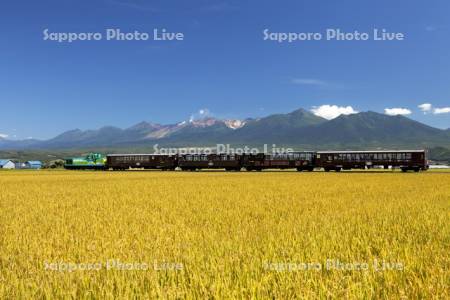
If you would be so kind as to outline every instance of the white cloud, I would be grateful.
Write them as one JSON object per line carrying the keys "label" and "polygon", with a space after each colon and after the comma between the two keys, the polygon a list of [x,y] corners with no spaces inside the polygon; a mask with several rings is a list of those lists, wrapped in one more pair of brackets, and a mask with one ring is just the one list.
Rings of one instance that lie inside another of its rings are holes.
{"label": "white cloud", "polygon": [[386,115],[394,116],[397,115],[408,115],[412,113],[411,110],[404,108],[385,108],[384,110]]}
{"label": "white cloud", "polygon": [[428,103],[424,103],[418,106],[426,115],[428,112],[432,112],[434,114],[441,114],[450,113],[450,107],[448,107],[434,108],[432,104]]}
{"label": "white cloud", "polygon": [[433,110],[433,114],[439,114],[450,113],[450,107],[444,107],[442,108],[436,108]]}
{"label": "white cloud", "polygon": [[195,120],[202,119],[213,116],[208,108],[202,108],[196,113],[191,115],[189,121],[189,122],[193,122]]}
{"label": "white cloud", "polygon": [[3,138],[4,139],[8,137],[8,136],[9,135],[0,133],[0,138]]}
{"label": "white cloud", "polygon": [[310,85],[323,86],[327,84],[326,82],[321,80],[308,78],[293,78],[291,81],[291,83],[299,85]]}
{"label": "white cloud", "polygon": [[345,106],[330,105],[326,104],[328,105],[322,105],[318,107],[312,107],[311,111],[317,116],[319,116],[329,120],[337,117],[342,114],[345,115],[359,113],[355,110],[350,106],[343,107]]}
{"label": "white cloud", "polygon": [[210,113],[209,109],[205,108],[204,109],[200,109],[198,113],[200,116],[206,116],[210,114]]}
{"label": "white cloud", "polygon": [[426,113],[425,114],[430,111],[431,111],[432,107],[432,104],[428,103],[424,103],[419,105],[418,106],[422,112]]}

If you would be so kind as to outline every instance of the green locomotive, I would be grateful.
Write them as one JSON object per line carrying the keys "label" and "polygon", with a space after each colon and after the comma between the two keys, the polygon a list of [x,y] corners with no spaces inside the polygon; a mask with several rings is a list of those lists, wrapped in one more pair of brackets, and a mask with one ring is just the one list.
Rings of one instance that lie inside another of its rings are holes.
{"label": "green locomotive", "polygon": [[84,157],[78,157],[66,158],[65,161],[64,168],[67,169],[96,169],[101,170],[105,169],[106,161],[106,157],[99,153],[90,153]]}

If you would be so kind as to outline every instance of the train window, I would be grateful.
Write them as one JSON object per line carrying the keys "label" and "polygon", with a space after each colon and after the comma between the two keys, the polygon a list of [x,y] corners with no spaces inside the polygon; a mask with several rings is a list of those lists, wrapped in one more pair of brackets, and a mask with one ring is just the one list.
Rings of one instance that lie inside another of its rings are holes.
{"label": "train window", "polygon": [[288,160],[296,160],[300,159],[300,154],[298,153],[290,153],[286,156],[288,156]]}

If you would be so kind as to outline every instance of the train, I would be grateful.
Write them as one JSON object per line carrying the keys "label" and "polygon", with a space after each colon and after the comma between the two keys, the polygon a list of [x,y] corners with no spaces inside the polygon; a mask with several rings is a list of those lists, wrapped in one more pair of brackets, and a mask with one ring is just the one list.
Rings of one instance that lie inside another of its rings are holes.
{"label": "train", "polygon": [[92,153],[83,158],[66,159],[65,169],[72,169],[125,170],[132,169],[151,169],[192,171],[206,169],[222,169],[228,171],[261,171],[265,169],[295,169],[299,171],[310,171],[319,170],[340,172],[342,170],[379,168],[388,169],[399,169],[404,172],[411,171],[418,172],[428,170],[427,150],[378,150],[376,151],[307,151],[269,154],[263,153],[245,153],[241,154],[225,153],[203,154],[204,153],[190,154],[109,154],[105,156],[97,153]]}
{"label": "train", "polygon": [[81,157],[75,157],[65,158],[64,161],[65,161],[64,168],[73,170],[80,169],[95,169],[102,170],[106,169],[106,164],[107,160],[105,156],[99,153],[90,153],[85,156]]}

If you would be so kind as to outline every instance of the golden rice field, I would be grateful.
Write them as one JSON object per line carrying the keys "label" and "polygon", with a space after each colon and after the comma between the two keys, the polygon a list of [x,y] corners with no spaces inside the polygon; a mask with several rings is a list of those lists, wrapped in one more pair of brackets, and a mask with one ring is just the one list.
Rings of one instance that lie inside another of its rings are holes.
{"label": "golden rice field", "polygon": [[216,298],[222,299],[305,298],[450,299],[450,173],[350,172],[333,173],[263,172],[256,173],[232,172],[165,172],[9,171],[0,173],[0,299],[61,298],[93,299]]}

